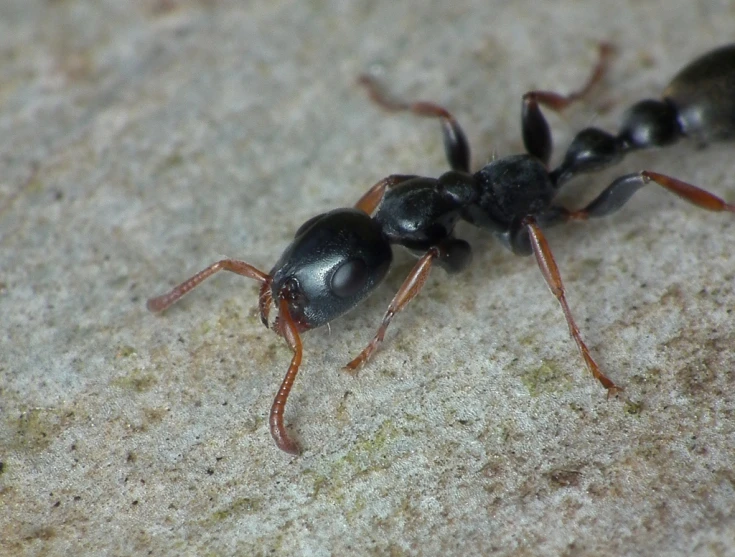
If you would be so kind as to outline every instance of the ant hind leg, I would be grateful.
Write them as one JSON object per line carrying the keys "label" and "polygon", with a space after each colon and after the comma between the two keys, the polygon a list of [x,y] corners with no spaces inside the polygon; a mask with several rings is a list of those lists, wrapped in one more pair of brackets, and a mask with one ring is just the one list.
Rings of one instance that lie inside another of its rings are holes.
{"label": "ant hind leg", "polygon": [[586,96],[604,76],[608,68],[609,60],[614,52],[614,48],[610,43],[600,42],[599,47],[599,53],[598,60],[585,84],[578,90],[566,95],[548,91],[536,90],[525,93],[522,100],[522,114],[521,119],[523,139],[527,152],[542,161],[545,165],[549,164],[553,146],[552,136],[549,125],[540,108],[542,106],[557,112],[562,111],[570,105]]}
{"label": "ant hind leg", "polygon": [[583,220],[606,216],[618,210],[642,187],[652,182],[677,195],[692,204],[709,211],[720,212],[724,211],[735,212],[735,204],[729,204],[722,199],[703,189],[673,177],[650,171],[643,171],[639,173],[625,175],[618,178],[602,191],[599,196],[582,209],[574,211],[563,209],[564,220]]}

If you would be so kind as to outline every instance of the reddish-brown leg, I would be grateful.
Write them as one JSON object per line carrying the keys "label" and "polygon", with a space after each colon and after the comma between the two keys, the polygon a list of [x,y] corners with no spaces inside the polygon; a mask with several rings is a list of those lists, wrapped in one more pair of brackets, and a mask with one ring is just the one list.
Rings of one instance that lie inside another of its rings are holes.
{"label": "reddish-brown leg", "polygon": [[391,175],[378,182],[367,191],[358,201],[355,205],[355,208],[363,211],[369,215],[371,215],[381,202],[385,194],[386,190],[415,177],[414,175]]}
{"label": "reddish-brown leg", "polygon": [[147,301],[147,308],[153,312],[159,312],[166,309],[206,279],[219,271],[224,270],[254,279],[265,284],[270,284],[271,278],[269,275],[242,261],[230,259],[227,259],[216,262],[185,281],[174,288],[169,292],[160,296],[152,298]]}
{"label": "reddish-brown leg", "polygon": [[409,102],[400,101],[389,97],[374,78],[366,73],[358,77],[358,83],[366,88],[371,100],[386,110],[391,111],[409,111],[420,116],[442,118],[448,120],[454,120],[453,116],[444,108],[432,102],[425,101]]}
{"label": "reddish-brown leg", "polygon": [[588,79],[581,88],[566,95],[561,94],[549,91],[530,91],[523,96],[524,102],[533,103],[537,103],[550,109],[555,111],[559,111],[563,110],[571,104],[587,95],[593,88],[603,77],[607,71],[610,59],[614,51],[614,47],[610,43],[601,42],[599,45],[599,55],[598,60]]}
{"label": "reddish-brown leg", "polygon": [[641,175],[645,181],[652,181],[672,192],[689,202],[704,209],[717,212],[724,211],[735,212],[735,205],[726,203],[725,201],[711,193],[696,186],[672,177],[649,171],[642,171]]}
{"label": "reddish-brown leg", "polygon": [[458,171],[469,172],[470,164],[470,151],[468,142],[462,128],[450,112],[435,103],[426,101],[407,102],[399,101],[388,96],[373,77],[363,74],[358,79],[358,83],[366,88],[372,101],[384,109],[390,111],[408,111],[418,116],[440,119],[441,123],[446,156],[451,168]]}
{"label": "reddish-brown leg", "polygon": [[289,435],[285,427],[283,417],[287,400],[300,366],[302,358],[302,345],[296,325],[290,315],[286,300],[281,300],[279,304],[278,325],[280,335],[284,337],[294,353],[291,362],[270,410],[269,422],[271,434],[278,448],[288,453],[297,455],[301,452],[299,446]]}
{"label": "reddish-brown leg", "polygon": [[387,329],[393,317],[404,308],[420,291],[428,277],[433,261],[441,255],[438,247],[430,249],[425,255],[420,258],[392,300],[379,328],[373,339],[359,355],[345,366],[346,370],[355,371],[368,360],[383,340]]}
{"label": "reddish-brown leg", "polygon": [[643,171],[639,173],[622,176],[613,181],[599,196],[585,207],[577,210],[568,210],[560,207],[560,216],[564,221],[575,220],[585,220],[589,218],[606,216],[620,209],[635,193],[639,189],[652,182],[679,196],[686,201],[704,209],[716,212],[726,211],[735,212],[735,205],[727,203],[722,199],[707,191],[691,184],[672,177],[650,171]]}
{"label": "reddish-brown leg", "polygon": [[567,303],[560,274],[546,239],[541,230],[533,219],[527,219],[524,223],[528,231],[533,251],[542,274],[550,289],[561,305],[572,336],[578,347],[586,365],[592,374],[608,391],[608,395],[613,395],[622,390],[601,372],[597,364],[592,357],[586,345],[582,339],[580,332],[574,320]]}
{"label": "reddish-brown leg", "polygon": [[536,157],[545,165],[549,164],[553,146],[553,142],[550,127],[540,108],[540,104],[558,112],[586,95],[603,76],[607,69],[609,58],[613,50],[609,44],[601,43],[598,61],[586,83],[578,90],[566,95],[548,91],[530,91],[524,95],[522,101],[521,124],[523,140],[527,152]]}

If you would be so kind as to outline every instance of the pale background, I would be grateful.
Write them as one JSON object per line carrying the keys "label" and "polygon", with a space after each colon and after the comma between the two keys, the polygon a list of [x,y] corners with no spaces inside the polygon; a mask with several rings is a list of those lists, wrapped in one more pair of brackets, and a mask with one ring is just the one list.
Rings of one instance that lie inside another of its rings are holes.
{"label": "pale background", "polygon": [[[300,223],[319,211],[352,204],[370,185],[388,173],[440,174],[446,167],[437,123],[378,111],[354,83],[361,71],[376,71],[397,95],[440,101],[463,123],[474,149],[474,165],[520,150],[520,95],[535,86],[566,92],[582,83],[595,60],[597,41],[612,41],[619,49],[608,76],[592,98],[551,119],[559,155],[575,132],[592,122],[613,131],[623,109],[641,98],[656,96],[684,63],[735,36],[735,3],[722,0],[583,2],[578,0],[274,1],[52,1],[3,0],[0,9],[0,553],[4,555],[735,555],[735,288],[735,215],[706,213],[654,188],[641,192],[614,218],[552,230],[548,236],[564,277],[570,305],[599,364],[627,393],[612,401],[584,369],[558,307],[531,258],[514,257],[481,232],[464,225],[458,231],[476,247],[472,269],[451,279],[438,268],[419,298],[394,321],[384,347],[355,380],[339,369],[365,346],[412,261],[400,251],[390,279],[356,312],[304,337],[305,357],[285,418],[306,451],[296,459],[276,450],[267,429],[267,412],[291,356],[283,341],[262,327],[256,315],[257,284],[237,276],[216,277],[161,317],[146,312],[144,301],[223,256],[242,258],[268,271]],[[686,144],[634,156],[612,171],[579,179],[569,191],[570,204],[589,200],[618,174],[648,168],[690,180],[735,203],[735,159],[732,144],[699,150]]]}

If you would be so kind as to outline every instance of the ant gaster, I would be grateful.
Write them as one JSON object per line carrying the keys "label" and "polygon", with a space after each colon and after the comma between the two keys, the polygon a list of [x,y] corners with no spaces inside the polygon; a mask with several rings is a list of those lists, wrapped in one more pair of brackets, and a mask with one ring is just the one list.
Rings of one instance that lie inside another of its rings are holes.
{"label": "ant gaster", "polygon": [[553,145],[550,130],[540,106],[559,111],[587,93],[603,76],[612,48],[602,43],[598,62],[583,89],[566,96],[546,91],[527,92],[522,99],[522,136],[527,153],[495,159],[473,174],[470,170],[470,148],[461,127],[447,110],[431,102],[401,103],[387,98],[370,76],[359,78],[375,103],[388,110],[403,110],[440,120],[447,159],[452,170],[436,178],[392,174],[377,183],[351,208],[336,209],[311,218],[298,229],[293,240],[268,274],[245,262],[231,259],[220,260],[163,295],[149,300],[147,306],[153,312],[161,312],[207,278],[222,269],[260,281],[259,311],[263,324],[268,328],[271,306],[278,310],[271,327],[286,340],[294,355],[270,411],[270,430],[278,448],[296,455],[300,448],[284,426],[284,408],[302,359],[301,333],[328,323],[358,305],[383,281],[392,261],[392,245],[402,245],[419,256],[417,262],[393,298],[373,339],[345,368],[354,370],[367,361],[383,339],[391,320],[419,293],[435,263],[451,274],[462,270],[471,262],[470,244],[454,235],[455,224],[461,219],[493,233],[513,254],[534,255],[545,281],[560,304],[573,338],[590,372],[612,395],[621,389],[602,373],[583,340],[568,306],[561,277],[543,230],[557,224],[609,215],[622,207],[639,188],[652,182],[706,210],[735,212],[735,206],[695,186],[672,177],[648,171],[621,176],[608,185],[597,198],[582,209],[568,209],[554,201],[561,186],[580,173],[597,171],[619,162],[629,151],[669,145],[686,136],[701,144],[735,137],[735,45],[724,46],[705,55],[685,67],[668,85],[661,100],[642,100],[626,110],[617,135],[590,126],[576,135],[557,169],[548,168]]}

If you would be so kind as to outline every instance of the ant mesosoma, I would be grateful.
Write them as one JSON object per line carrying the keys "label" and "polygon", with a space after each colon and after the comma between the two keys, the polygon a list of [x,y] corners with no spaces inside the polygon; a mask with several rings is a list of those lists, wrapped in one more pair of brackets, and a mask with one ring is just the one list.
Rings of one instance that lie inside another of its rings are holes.
{"label": "ant mesosoma", "polygon": [[284,407],[303,358],[300,333],[329,323],[363,301],[384,280],[392,261],[392,245],[401,245],[418,255],[418,260],[392,300],[372,341],[345,367],[352,371],[368,360],[382,340],[391,321],[420,291],[435,263],[451,274],[463,270],[471,261],[471,245],[454,235],[455,225],[460,219],[492,232],[514,254],[534,256],[548,286],[561,305],[572,336],[590,372],[612,395],[621,389],[601,372],[580,334],[567,303],[559,271],[542,229],[565,222],[606,216],[620,209],[640,187],[652,182],[707,210],[735,212],[735,206],[689,183],[647,170],[617,178],[583,209],[570,210],[553,202],[560,187],[580,173],[594,172],[619,162],[630,151],[672,144],[684,136],[703,144],[735,137],[735,45],[724,46],[701,57],[684,68],[666,88],[661,100],[642,100],[628,109],[616,136],[591,126],[577,133],[558,168],[549,169],[552,141],[550,129],[540,107],[559,111],[586,94],[605,72],[611,48],[602,44],[599,61],[583,89],[566,96],[546,91],[527,92],[522,99],[522,136],[527,153],[495,159],[475,173],[470,172],[470,148],[460,125],[447,110],[431,102],[402,103],[389,100],[370,77],[359,78],[375,103],[388,110],[403,110],[441,120],[446,155],[451,169],[437,179],[410,175],[391,175],[375,184],[352,208],[340,208],[312,217],[297,229],[294,239],[268,274],[243,261],[228,259],[218,261],[163,295],[149,300],[146,307],[156,313],[164,310],[210,276],[223,269],[261,282],[259,306],[261,320],[267,328],[272,304],[278,309],[272,330],[284,338],[294,354],[270,411],[269,428],[278,448],[296,455],[300,449],[284,426]]}

